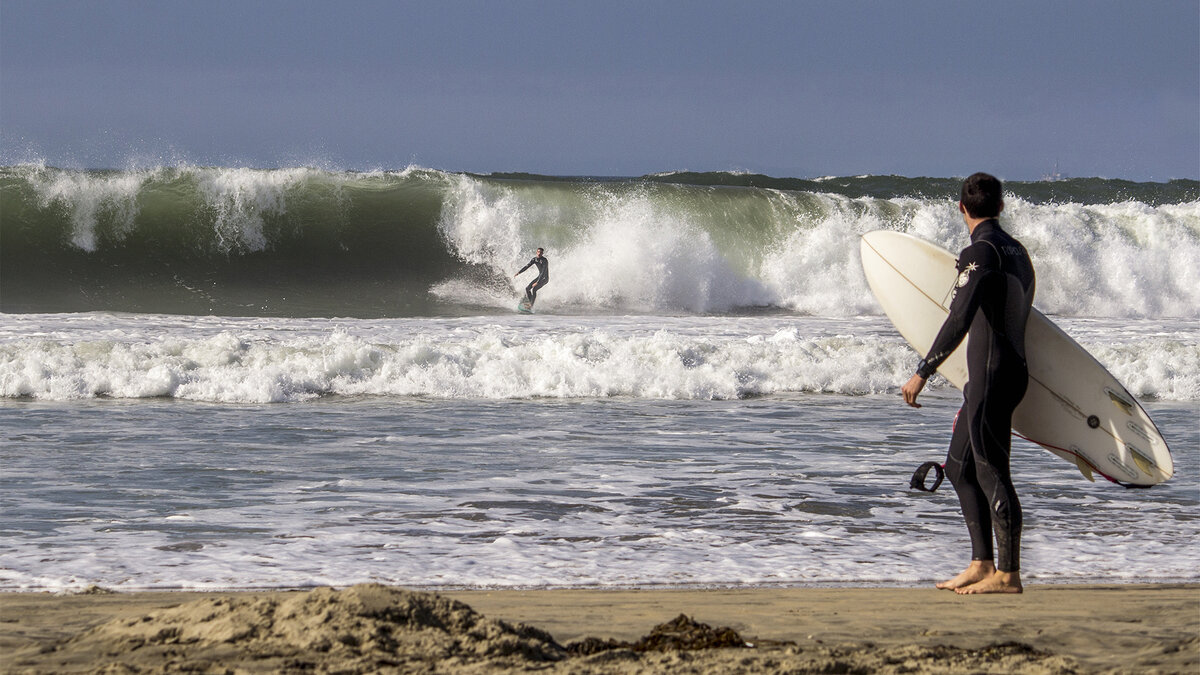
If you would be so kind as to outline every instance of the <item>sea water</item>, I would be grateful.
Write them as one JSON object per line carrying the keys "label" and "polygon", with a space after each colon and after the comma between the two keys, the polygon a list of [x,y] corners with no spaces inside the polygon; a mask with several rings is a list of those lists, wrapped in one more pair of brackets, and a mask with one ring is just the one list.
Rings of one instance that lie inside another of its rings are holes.
{"label": "sea water", "polygon": [[[507,587],[921,584],[957,573],[970,550],[952,488],[924,494],[907,486],[916,465],[943,457],[960,394],[936,376],[914,411],[897,394],[918,359],[874,306],[857,261],[857,235],[880,227],[910,232],[957,250],[966,238],[953,206],[956,180],[871,177],[809,181],[724,174],[672,174],[623,180],[461,175],[419,169],[372,173],[172,167],[91,173],[21,165],[0,172],[0,589],[299,587],[374,581],[426,588]],[[1025,441],[1014,440],[1013,471],[1025,512],[1023,576],[1033,582],[1194,581],[1200,495],[1200,186],[1193,180],[1151,185],[1089,179],[1009,185],[1006,225],[1029,246],[1039,276],[1037,305],[1100,360],[1142,401],[1172,448],[1176,476],[1163,485],[1140,491],[1083,478],[1074,466]],[[547,249],[552,276],[531,317],[511,312],[523,280],[510,279],[540,245]]]}

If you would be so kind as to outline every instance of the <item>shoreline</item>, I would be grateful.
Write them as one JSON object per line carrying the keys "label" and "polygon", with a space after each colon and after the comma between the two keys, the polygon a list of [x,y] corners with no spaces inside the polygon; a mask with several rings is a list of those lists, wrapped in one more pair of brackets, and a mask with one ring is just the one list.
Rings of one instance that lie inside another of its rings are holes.
{"label": "shoreline", "polygon": [[[1131,672],[1192,673],[1200,671],[1200,583],[1147,583],[1137,584],[1031,585],[1024,594],[965,597],[931,588],[859,587],[685,589],[589,589],[418,591],[405,595],[460,601],[487,619],[533,626],[564,646],[587,638],[633,642],[682,614],[708,626],[732,628],[756,649],[709,649],[691,652],[635,653],[627,649],[537,665],[557,672],[633,672],[640,669],[671,671],[685,661],[697,672],[780,672],[824,659],[882,672],[907,661],[949,673],[985,670],[1017,672]],[[319,590],[268,591],[154,591],[83,594],[0,592],[0,655],[0,672],[86,672],[116,663],[150,672],[164,672],[192,659],[248,672],[267,672],[249,666],[267,666],[261,645],[243,653],[228,639],[205,651],[202,640],[178,640],[174,649],[114,649],[127,633],[83,639],[99,630],[137,630],[184,608],[208,602],[209,610],[173,618],[175,635],[198,627],[215,615],[212,607],[283,605],[330,592]],[[318,650],[304,653],[316,670],[418,672],[413,655],[364,667],[365,647],[345,653]],[[520,656],[425,656],[418,663],[437,663],[437,672],[490,672],[529,667]],[[371,604],[406,592],[397,587],[355,586],[373,593]]]}

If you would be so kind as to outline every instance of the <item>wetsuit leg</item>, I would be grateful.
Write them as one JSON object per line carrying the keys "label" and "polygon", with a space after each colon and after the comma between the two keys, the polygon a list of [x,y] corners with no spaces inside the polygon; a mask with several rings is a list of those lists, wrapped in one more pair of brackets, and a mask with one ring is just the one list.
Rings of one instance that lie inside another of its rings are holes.
{"label": "wetsuit leg", "polygon": [[532,304],[536,299],[536,289],[540,282],[536,279],[531,282],[527,286],[525,290],[526,296]]}
{"label": "wetsuit leg", "polygon": [[945,473],[956,491],[972,544],[972,560],[993,561],[992,526],[988,499],[979,483],[975,458],[971,445],[968,419],[971,412],[965,401],[957,417],[945,465]]}
{"label": "wetsuit leg", "polygon": [[979,394],[982,400],[975,401],[973,414],[969,428],[971,446],[975,461],[977,483],[987,497],[996,538],[997,568],[1003,572],[1019,572],[1019,548],[1022,525],[1022,512],[1011,476],[1010,467],[1012,414],[1024,395],[1027,384],[1027,373],[1024,368],[1018,368],[994,374]]}

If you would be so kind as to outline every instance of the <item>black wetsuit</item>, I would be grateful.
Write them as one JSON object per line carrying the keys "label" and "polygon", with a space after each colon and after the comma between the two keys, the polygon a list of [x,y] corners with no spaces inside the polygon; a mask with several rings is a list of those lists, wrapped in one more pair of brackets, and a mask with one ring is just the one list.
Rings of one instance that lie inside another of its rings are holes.
{"label": "black wetsuit", "polygon": [[538,255],[531,259],[528,264],[518,271],[518,275],[527,269],[532,266],[536,266],[539,273],[538,277],[528,284],[525,290],[526,296],[529,300],[531,304],[536,300],[536,291],[544,287],[549,280],[549,269],[548,260],[543,256]]}
{"label": "black wetsuit", "polygon": [[1018,572],[1022,514],[1009,469],[1012,413],[1024,396],[1029,379],[1025,355],[1025,329],[1035,289],[1035,276],[1029,256],[1023,246],[992,219],[980,223],[971,234],[972,244],[962,251],[956,266],[959,274],[949,314],[917,372],[928,378],[967,335],[968,381],[964,389],[964,402],[956,421],[946,463],[946,473],[957,491],[972,542],[974,560],[993,560],[992,533],[995,529],[998,569],[1003,572]]}

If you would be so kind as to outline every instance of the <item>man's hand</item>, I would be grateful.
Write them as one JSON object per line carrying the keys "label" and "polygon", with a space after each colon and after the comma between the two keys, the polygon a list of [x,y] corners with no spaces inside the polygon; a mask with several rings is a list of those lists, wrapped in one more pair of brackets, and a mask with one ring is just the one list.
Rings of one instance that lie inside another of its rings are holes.
{"label": "man's hand", "polygon": [[921,406],[917,401],[917,397],[923,389],[927,381],[926,379],[918,374],[914,374],[906,384],[902,388],[902,393],[905,403],[915,408],[920,408]]}

